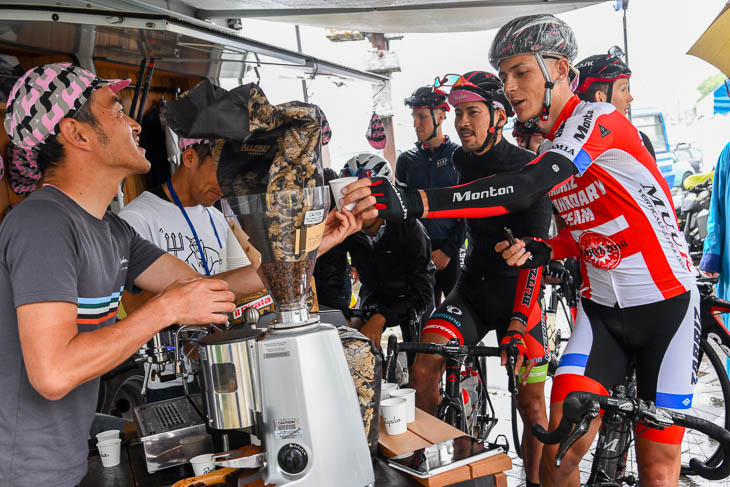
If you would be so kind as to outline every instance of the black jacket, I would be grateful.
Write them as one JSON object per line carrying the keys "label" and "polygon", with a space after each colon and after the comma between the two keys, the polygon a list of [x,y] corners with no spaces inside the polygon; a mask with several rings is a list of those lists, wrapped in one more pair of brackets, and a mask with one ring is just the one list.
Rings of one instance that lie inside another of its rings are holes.
{"label": "black jacket", "polygon": [[388,222],[382,236],[373,247],[363,230],[348,237],[341,245],[350,253],[351,263],[357,270],[362,284],[360,295],[363,301],[370,303],[375,300],[378,312],[386,318],[386,326],[393,326],[408,322],[413,317],[419,317],[433,306],[433,291],[435,268],[431,260],[431,248],[430,241],[423,227],[418,220],[407,220],[401,223]]}
{"label": "black jacket", "polygon": [[[411,190],[453,186],[457,185],[457,177],[452,161],[453,153],[459,146],[446,137],[444,142],[433,150],[424,148],[421,143],[416,143],[414,148],[401,154],[398,158],[395,171],[396,178],[396,185],[404,189]],[[441,219],[420,219],[431,239],[439,244],[438,248],[451,258],[457,255],[459,249],[464,242],[465,232],[465,225],[463,219],[445,218]]]}
{"label": "black jacket", "polygon": [[[525,211],[486,218],[469,218],[465,220],[468,232],[468,244],[465,265],[465,278],[473,280],[483,278],[490,280],[518,277],[519,269],[507,265],[501,255],[494,250],[495,244],[506,239],[503,227],[510,227],[515,237],[532,237],[547,238],[552,214],[552,206],[549,198],[546,194]],[[473,155],[460,148],[454,153],[454,164],[459,176],[459,185],[499,173],[517,171],[536,157],[533,153],[519,148],[503,139],[499,143],[482,156]]]}

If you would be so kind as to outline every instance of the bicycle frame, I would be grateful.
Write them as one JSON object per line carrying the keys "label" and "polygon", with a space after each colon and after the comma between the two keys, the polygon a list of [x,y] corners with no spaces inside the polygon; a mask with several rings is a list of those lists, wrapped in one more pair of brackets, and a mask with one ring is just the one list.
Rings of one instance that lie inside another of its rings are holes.
{"label": "bicycle frame", "polygon": [[730,302],[707,294],[702,291],[702,295],[700,307],[702,334],[707,340],[716,344],[724,352],[727,357],[730,357],[730,331],[726,328],[722,318],[722,313],[730,313]]}
{"label": "bicycle frame", "polygon": [[[594,456],[591,473],[586,486],[621,485],[625,484],[634,485],[637,481],[633,475],[625,476],[628,452],[630,447],[634,426],[632,419],[625,413],[617,411],[611,411],[604,414],[599,432],[597,446]],[[626,390],[624,386],[618,385],[611,392],[611,397],[626,398]]]}

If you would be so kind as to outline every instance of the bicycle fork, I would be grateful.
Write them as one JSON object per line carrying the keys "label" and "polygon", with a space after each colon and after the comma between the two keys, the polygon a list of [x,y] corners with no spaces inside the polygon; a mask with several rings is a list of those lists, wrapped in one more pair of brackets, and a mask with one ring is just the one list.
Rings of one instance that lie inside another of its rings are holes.
{"label": "bicycle fork", "polygon": [[[638,481],[632,474],[625,475],[628,451],[631,444],[633,423],[624,413],[607,412],[602,419],[595,456],[587,486],[597,487],[602,486],[610,486],[635,485]],[[622,391],[617,391],[620,395]]]}

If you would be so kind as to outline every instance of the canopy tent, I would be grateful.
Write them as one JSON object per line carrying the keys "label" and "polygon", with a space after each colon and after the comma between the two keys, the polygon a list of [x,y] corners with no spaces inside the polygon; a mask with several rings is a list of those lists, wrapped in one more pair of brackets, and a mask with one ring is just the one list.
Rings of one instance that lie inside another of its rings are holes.
{"label": "canopy tent", "polygon": [[543,13],[556,14],[599,3],[595,0],[491,0],[473,1],[451,0],[369,0],[207,0],[203,2],[192,0],[181,0],[189,5],[199,7],[195,14],[200,18],[228,18],[233,17],[258,18],[306,25],[367,32],[400,33],[429,33],[486,30],[499,27],[516,16]]}
{"label": "canopy tent", "polygon": [[[144,14],[166,15],[202,27],[212,28],[209,21],[215,19],[254,18],[344,30],[385,33],[429,33],[486,30],[498,27],[515,16],[540,13],[560,13],[599,3],[606,0],[392,0],[153,0],[66,0],[63,4],[72,7],[88,7],[112,10],[118,13],[129,12]],[[41,5],[49,2],[26,0],[3,0],[4,5]]]}

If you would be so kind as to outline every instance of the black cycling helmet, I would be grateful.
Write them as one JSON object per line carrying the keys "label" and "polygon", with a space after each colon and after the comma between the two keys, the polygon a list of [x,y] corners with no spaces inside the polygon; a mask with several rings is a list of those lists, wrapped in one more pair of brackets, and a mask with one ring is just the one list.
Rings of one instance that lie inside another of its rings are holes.
{"label": "black cycling helmet", "polygon": [[611,102],[613,84],[616,80],[624,78],[629,79],[632,73],[628,66],[622,61],[623,53],[620,48],[615,46],[605,54],[591,56],[579,62],[576,66],[580,73],[580,83],[575,92],[582,99],[586,99],[584,97],[594,83],[608,83],[609,87],[607,98],[607,103]]}
{"label": "black cycling helmet", "polygon": [[553,58],[566,58],[571,64],[577,54],[578,48],[573,31],[565,22],[552,15],[546,14],[540,14],[515,18],[500,28],[490,48],[489,55],[490,64],[498,70],[500,62],[508,58],[524,54],[534,54],[546,81],[543,109],[541,116],[542,121],[548,120],[554,83],[545,64],[544,57]]}
{"label": "black cycling helmet", "polygon": [[412,108],[423,107],[431,109],[442,109],[446,111],[450,111],[450,107],[446,100],[446,96],[442,93],[437,91],[433,91],[430,86],[425,86],[416,89],[409,98],[404,99],[404,104]]}
{"label": "black cycling helmet", "polygon": [[505,94],[502,81],[494,74],[482,71],[469,71],[453,83],[448,97],[449,103],[453,106],[462,103],[476,101],[484,102],[490,111],[490,125],[488,134],[483,144],[475,153],[481,153],[497,135],[497,129],[502,128],[495,125],[494,109],[503,108],[508,118],[514,115],[512,107]]}
{"label": "black cycling helmet", "polygon": [[450,111],[450,107],[446,100],[446,95],[439,91],[434,91],[431,87],[425,86],[416,89],[409,98],[404,99],[404,104],[412,108],[424,107],[429,109],[430,111],[433,124],[433,134],[425,140],[429,140],[437,136],[437,133],[439,124],[437,124],[434,113],[434,109],[441,109],[446,111]]}
{"label": "black cycling helmet", "polygon": [[536,136],[540,136],[544,137],[543,132],[533,123],[520,122],[519,120],[515,119],[512,134],[515,139],[520,138],[524,139],[524,144],[525,148],[529,148],[531,138]]}
{"label": "black cycling helmet", "polygon": [[538,129],[535,125],[522,122],[515,120],[512,133],[513,137],[517,137],[528,138],[537,135],[544,135],[542,131]]}

